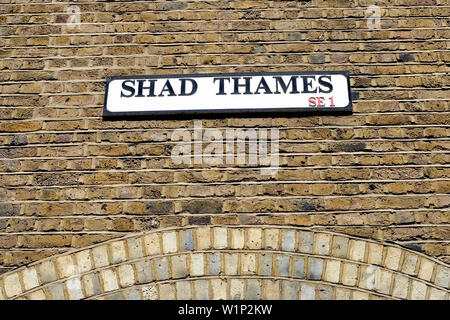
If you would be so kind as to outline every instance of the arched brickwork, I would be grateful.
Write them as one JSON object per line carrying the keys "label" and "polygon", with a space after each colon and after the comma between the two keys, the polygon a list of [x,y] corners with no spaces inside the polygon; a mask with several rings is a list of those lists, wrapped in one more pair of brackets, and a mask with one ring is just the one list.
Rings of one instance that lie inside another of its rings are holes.
{"label": "arched brickwork", "polygon": [[0,276],[0,299],[261,299],[449,299],[450,268],[443,263],[418,253],[397,246],[369,241],[340,234],[277,226],[230,226],[192,227],[162,229],[121,238],[49,258]]}

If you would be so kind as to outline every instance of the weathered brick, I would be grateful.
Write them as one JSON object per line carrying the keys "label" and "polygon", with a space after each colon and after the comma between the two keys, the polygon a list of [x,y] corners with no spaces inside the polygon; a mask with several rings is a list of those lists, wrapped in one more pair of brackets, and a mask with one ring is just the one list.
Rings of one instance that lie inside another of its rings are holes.
{"label": "weathered brick", "polygon": [[230,282],[230,294],[229,298],[232,300],[239,300],[244,299],[244,288],[245,284],[243,280],[237,279],[231,279]]}

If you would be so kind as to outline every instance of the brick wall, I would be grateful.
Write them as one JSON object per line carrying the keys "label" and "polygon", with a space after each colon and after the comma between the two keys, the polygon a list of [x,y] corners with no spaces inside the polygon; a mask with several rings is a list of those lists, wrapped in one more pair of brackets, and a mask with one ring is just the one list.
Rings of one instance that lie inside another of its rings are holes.
{"label": "brick wall", "polygon": [[[0,274],[54,255],[143,231],[197,225],[284,225],[337,233],[396,244],[424,254],[444,264],[450,263],[449,188],[449,36],[448,19],[450,8],[441,0],[379,1],[320,1],[77,1],[72,3],[56,1],[16,1],[0,0]],[[106,76],[191,73],[277,71],[308,71],[312,70],[348,70],[351,74],[354,108],[353,115],[227,117],[202,119],[203,128],[278,128],[280,135],[280,169],[276,175],[264,176],[253,166],[175,165],[170,157],[173,146],[170,136],[176,128],[193,129],[194,118],[113,121],[101,119]],[[382,9],[380,29],[368,29],[366,8],[374,3]],[[76,5],[80,13],[80,27],[69,24],[75,11],[68,12],[70,5]]]}

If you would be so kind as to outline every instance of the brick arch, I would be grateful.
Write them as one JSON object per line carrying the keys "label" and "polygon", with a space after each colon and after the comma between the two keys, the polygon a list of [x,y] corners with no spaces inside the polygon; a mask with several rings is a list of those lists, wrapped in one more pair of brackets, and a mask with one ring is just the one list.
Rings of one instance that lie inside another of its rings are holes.
{"label": "brick arch", "polygon": [[211,299],[424,299],[449,299],[450,268],[443,263],[419,253],[393,245],[361,239],[340,234],[289,227],[273,226],[258,227],[254,226],[189,226],[191,227],[161,229],[128,236],[45,259],[0,276],[0,299]]}

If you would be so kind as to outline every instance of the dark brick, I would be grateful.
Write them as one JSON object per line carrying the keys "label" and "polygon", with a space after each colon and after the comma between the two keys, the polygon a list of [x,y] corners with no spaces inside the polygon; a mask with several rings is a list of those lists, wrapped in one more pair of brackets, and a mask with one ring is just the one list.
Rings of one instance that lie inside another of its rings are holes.
{"label": "dark brick", "polygon": [[181,10],[186,8],[187,4],[186,2],[169,2],[164,4],[164,10]]}
{"label": "dark brick", "polygon": [[222,202],[215,200],[190,200],[192,201],[184,202],[182,207],[184,212],[188,212],[193,214],[214,213],[221,213],[222,211]]}
{"label": "dark brick", "polygon": [[309,62],[313,64],[321,64],[325,63],[325,55],[312,55],[310,56],[309,57]]}
{"label": "dark brick", "polygon": [[316,206],[315,205],[312,201],[308,200],[301,200],[297,202],[297,206],[300,211],[312,211],[316,210]]}
{"label": "dark brick", "polygon": [[0,203],[0,216],[14,216],[18,215],[20,210],[19,205],[8,204]]}
{"label": "dark brick", "polygon": [[28,143],[27,136],[25,135],[15,135],[13,136],[12,136],[10,141],[10,145],[16,146],[25,145]]}
{"label": "dark brick", "polygon": [[209,216],[190,216],[188,219],[189,225],[210,225],[211,223],[211,217]]}
{"label": "dark brick", "polygon": [[357,142],[355,143],[340,143],[331,148],[332,152],[355,152],[364,151],[366,147],[366,144],[362,142]]}
{"label": "dark brick", "polygon": [[409,53],[404,53],[406,54],[400,54],[397,60],[400,62],[410,62],[415,60],[413,55]]}
{"label": "dark brick", "polygon": [[422,246],[419,244],[404,244],[405,247],[412,250],[420,252],[423,252]]}
{"label": "dark brick", "polygon": [[150,199],[160,199],[161,197],[161,188],[156,186],[152,186],[150,187],[145,187],[144,190],[144,197]]}
{"label": "dark brick", "polygon": [[58,185],[73,185],[78,183],[77,178],[75,175],[68,174],[48,173],[44,173],[42,174],[37,174],[35,178],[35,181],[37,185],[47,186]]}
{"label": "dark brick", "polygon": [[150,202],[146,204],[146,211],[151,214],[169,214],[173,213],[173,202],[165,202],[159,201],[157,202]]}
{"label": "dark brick", "polygon": [[360,94],[358,91],[352,91],[351,93],[351,97],[352,101],[359,100]]}

